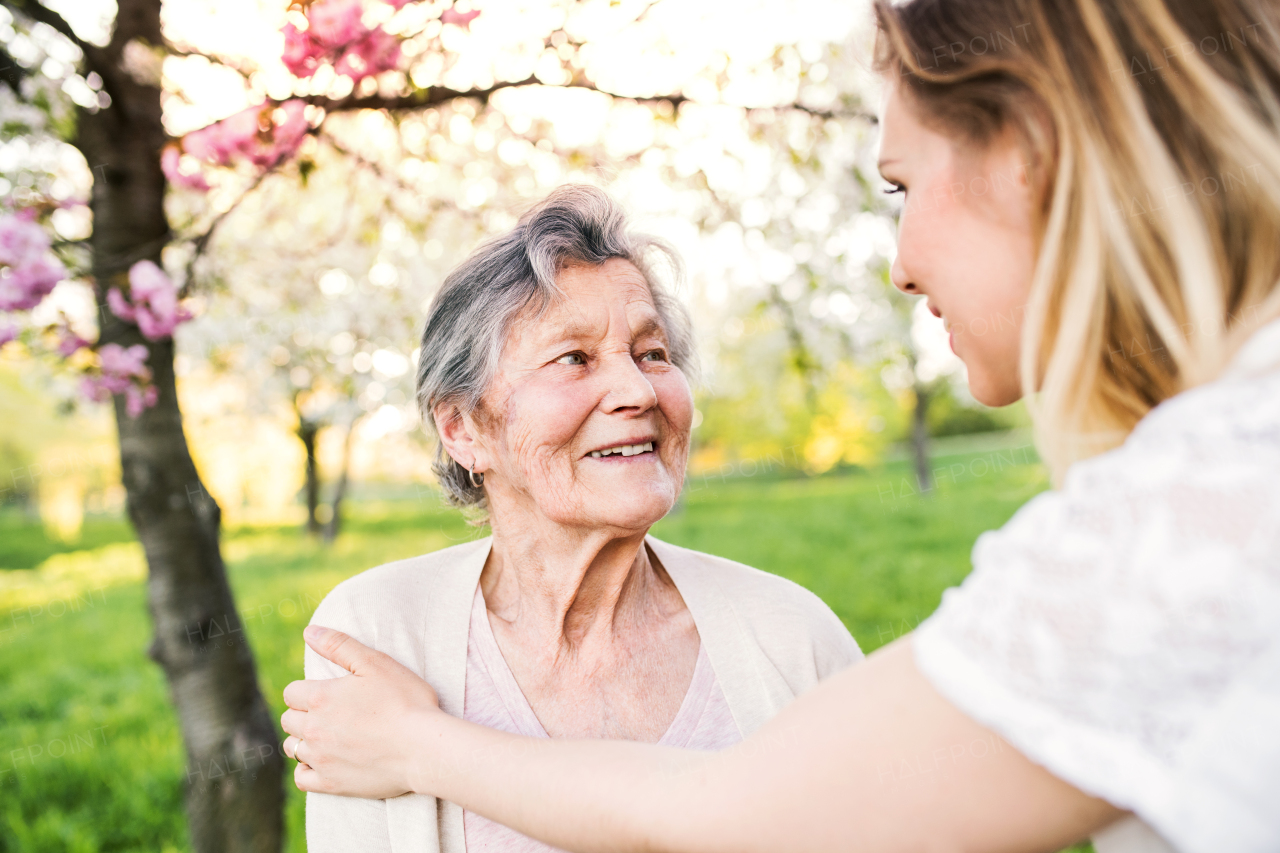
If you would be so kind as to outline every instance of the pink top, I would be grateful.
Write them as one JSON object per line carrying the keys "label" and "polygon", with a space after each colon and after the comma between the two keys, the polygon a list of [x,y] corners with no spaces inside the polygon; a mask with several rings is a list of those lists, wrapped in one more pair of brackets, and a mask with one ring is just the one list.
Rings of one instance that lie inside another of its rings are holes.
{"label": "pink top", "polygon": [[[547,734],[522,692],[501,653],[489,623],[482,593],[477,586],[469,627],[463,719],[489,727],[525,736],[547,738]],[[658,743],[665,746],[704,750],[720,750],[740,742],[742,738],[703,645],[701,643],[690,687],[672,723]],[[501,853],[553,853],[558,850],[475,813],[464,811],[464,837],[467,851],[497,851]]]}

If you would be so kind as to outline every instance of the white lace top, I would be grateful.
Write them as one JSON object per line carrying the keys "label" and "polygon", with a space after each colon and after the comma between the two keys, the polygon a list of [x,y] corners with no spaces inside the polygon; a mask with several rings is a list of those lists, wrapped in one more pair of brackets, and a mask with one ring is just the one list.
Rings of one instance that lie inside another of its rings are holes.
{"label": "white lace top", "polygon": [[1182,853],[1273,853],[1280,850],[1280,320],[1256,332],[1220,380],[1171,398],[1148,414],[1121,448],[1072,466],[1060,490],[1042,494],[1025,505],[1002,529],[980,535],[973,552],[973,573],[959,588],[946,591],[939,610],[918,628],[914,640],[917,665],[936,688],[963,712],[997,732],[1030,758],[1069,783],[1135,814],[1094,837],[1099,853],[1176,850]]}

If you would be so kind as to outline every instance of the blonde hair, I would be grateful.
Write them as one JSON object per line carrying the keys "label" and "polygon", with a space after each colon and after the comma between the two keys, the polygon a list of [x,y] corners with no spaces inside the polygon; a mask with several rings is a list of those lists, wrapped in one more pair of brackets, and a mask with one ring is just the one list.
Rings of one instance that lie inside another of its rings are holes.
{"label": "blonde hair", "polygon": [[1154,406],[1183,390],[1214,379],[1250,332],[1280,313],[1280,14],[1273,0],[915,0],[898,4],[877,0],[877,69],[898,79],[923,118],[963,143],[982,146],[1006,130],[1017,131],[1042,200],[1037,209],[1038,256],[1022,333],[1021,380],[1037,429],[1037,443],[1057,483],[1072,462],[1116,447]]}

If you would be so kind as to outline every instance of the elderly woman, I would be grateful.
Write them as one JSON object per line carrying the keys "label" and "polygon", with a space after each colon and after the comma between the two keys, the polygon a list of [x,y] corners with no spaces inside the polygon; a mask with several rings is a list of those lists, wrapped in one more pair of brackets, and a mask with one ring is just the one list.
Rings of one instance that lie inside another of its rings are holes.
{"label": "elderly woman", "polygon": [[[312,619],[386,653],[431,683],[447,713],[512,733],[550,738],[615,738],[704,750],[722,750],[754,731],[799,694],[862,656],[848,630],[816,596],[783,578],[648,537],[648,529],[672,508],[683,482],[689,448],[695,356],[688,316],[656,279],[651,262],[657,254],[679,269],[675,254],[654,239],[632,234],[619,207],[601,190],[579,186],[559,189],[522,218],[511,233],[483,245],[447,278],[425,321],[418,376],[418,404],[440,438],[435,469],[451,503],[482,515],[492,536],[372,569],[340,584],[325,598]],[[307,794],[307,839],[312,851],[531,851],[552,849],[446,801],[391,791],[385,800]],[[351,674],[307,648],[307,679],[335,678]],[[291,737],[287,750],[305,763],[306,743]]]}

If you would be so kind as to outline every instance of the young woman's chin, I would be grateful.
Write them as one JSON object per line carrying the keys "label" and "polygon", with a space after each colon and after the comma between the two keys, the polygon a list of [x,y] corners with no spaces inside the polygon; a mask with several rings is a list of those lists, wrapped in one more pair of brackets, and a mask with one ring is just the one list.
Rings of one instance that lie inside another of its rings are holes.
{"label": "young woman's chin", "polygon": [[994,375],[990,372],[966,362],[969,391],[976,401],[988,407],[997,408],[1013,404],[1022,398],[1021,384],[1016,376]]}

